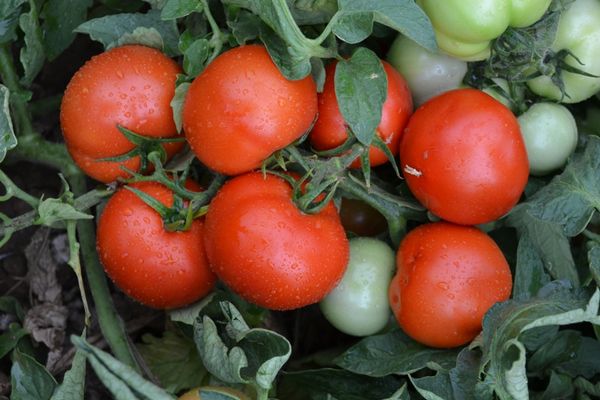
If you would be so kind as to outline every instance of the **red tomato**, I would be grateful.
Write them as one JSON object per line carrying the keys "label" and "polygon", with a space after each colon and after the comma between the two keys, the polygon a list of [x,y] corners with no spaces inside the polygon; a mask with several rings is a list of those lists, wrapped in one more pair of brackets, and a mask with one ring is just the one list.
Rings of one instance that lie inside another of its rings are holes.
{"label": "red tomato", "polygon": [[343,275],[349,258],[349,245],[333,202],[329,204],[320,212],[312,215],[302,213],[291,200],[292,190],[289,184],[281,178],[255,172],[238,176],[228,181],[220,190],[211,203],[206,218],[205,246],[211,268],[224,283],[246,300],[269,309],[284,310],[302,307],[319,301],[333,288]]}
{"label": "red tomato", "polygon": [[[135,147],[117,128],[117,123],[141,135],[151,137],[176,137],[177,133],[170,104],[174,95],[176,75],[182,72],[180,67],[172,60],[156,49],[137,45],[128,45],[111,49],[94,57],[78,70],[69,83],[62,99],[60,118],[62,131],[69,150],[76,162],[83,158],[90,160],[112,157],[127,153]],[[97,166],[91,163],[78,165],[89,175],[108,183],[125,174],[118,168],[110,168],[114,173],[106,173],[109,169],[100,162]],[[135,161],[128,162],[126,166],[139,165],[139,158]],[[180,150],[182,143],[170,145]]]}
{"label": "red tomato", "polygon": [[[202,220],[194,220],[189,230],[181,232],[169,232],[164,229],[161,216],[131,191],[123,188],[115,193],[108,202],[100,217],[97,234],[97,246],[100,259],[109,277],[129,296],[148,306],[156,308],[175,308],[187,305],[201,298],[210,292],[214,286],[216,278],[208,266],[203,245],[204,227]],[[140,182],[131,186],[148,194],[170,208],[173,203],[173,194],[168,188],[155,182]],[[190,190],[198,190],[198,185],[190,186]]]}
{"label": "red tomato", "polygon": [[509,298],[512,287],[512,278],[509,266],[502,252],[491,238],[476,228],[439,222],[420,226],[408,233],[402,242],[397,254],[397,273],[390,284],[389,294],[391,307],[400,326],[408,335],[427,346],[445,348],[456,347],[471,341],[481,330],[483,316],[494,303],[503,301]]}
{"label": "red tomato", "polygon": [[460,224],[472,225],[493,221],[504,215],[518,202],[527,182],[529,171],[527,155],[517,120],[510,110],[487,94],[475,89],[457,89],[437,96],[423,104],[411,117],[400,145],[400,158],[403,174],[412,193],[430,211],[443,219]]}
{"label": "red tomato", "polygon": [[[377,129],[377,135],[386,143],[392,154],[396,154],[400,138],[413,110],[412,97],[407,84],[403,77],[388,63],[382,60],[388,83],[387,96],[383,106],[381,121]],[[318,118],[310,134],[309,139],[313,147],[318,150],[325,150],[332,149],[341,145],[348,139],[347,131],[348,127],[344,120],[339,108],[335,92],[334,78],[337,61],[328,65],[326,69],[326,79],[323,92],[319,94],[319,113]],[[381,150],[371,146],[369,152],[371,166],[377,166],[385,163],[389,160]],[[360,161],[356,160],[351,166],[355,168],[360,167]]]}
{"label": "red tomato", "polygon": [[300,137],[311,127],[317,112],[317,99],[315,83],[310,76],[297,81],[289,81],[279,71],[264,47],[257,45],[248,45],[231,49],[217,57],[193,82],[186,97],[183,110],[183,121],[185,134],[192,149],[201,162],[210,168],[223,174],[236,175],[256,168],[275,151],[287,146]]}

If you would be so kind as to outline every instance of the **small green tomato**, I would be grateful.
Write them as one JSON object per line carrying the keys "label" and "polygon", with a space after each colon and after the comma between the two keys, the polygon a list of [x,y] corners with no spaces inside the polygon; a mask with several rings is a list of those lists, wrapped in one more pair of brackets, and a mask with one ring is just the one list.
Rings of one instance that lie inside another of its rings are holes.
{"label": "small green tomato", "polygon": [[544,175],[562,167],[577,145],[578,135],[575,119],[567,108],[559,104],[542,102],[534,104],[525,113],[518,117],[519,123],[527,151],[530,167],[530,174],[535,175]]}
{"label": "small green tomato", "polygon": [[384,242],[375,238],[359,237],[350,240],[350,255],[348,267],[341,281],[320,303],[321,310],[328,321],[339,330],[347,334],[358,336],[364,336],[371,335],[381,330],[387,323],[391,314],[387,293],[389,285],[395,270],[395,255],[393,250]]}

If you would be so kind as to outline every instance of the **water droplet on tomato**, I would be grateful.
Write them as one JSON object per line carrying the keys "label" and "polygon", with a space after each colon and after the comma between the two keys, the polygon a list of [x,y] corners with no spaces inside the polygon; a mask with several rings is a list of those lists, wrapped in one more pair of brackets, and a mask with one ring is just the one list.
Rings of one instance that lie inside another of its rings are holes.
{"label": "water droplet on tomato", "polygon": [[439,282],[435,285],[439,288],[443,290],[448,290],[449,288],[449,286],[447,282]]}

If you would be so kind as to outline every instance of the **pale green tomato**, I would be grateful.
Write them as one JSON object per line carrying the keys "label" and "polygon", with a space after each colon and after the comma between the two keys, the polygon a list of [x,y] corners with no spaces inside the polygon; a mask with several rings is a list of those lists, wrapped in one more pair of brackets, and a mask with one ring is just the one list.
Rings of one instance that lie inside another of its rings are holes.
{"label": "pale green tomato", "polygon": [[420,105],[430,98],[440,93],[459,87],[467,71],[467,63],[463,61],[441,53],[432,53],[406,37],[399,34],[392,44],[386,58],[390,64],[399,71],[408,83],[415,105]]}
{"label": "pale green tomato", "polygon": [[[581,65],[572,57],[567,57],[568,64],[596,76],[600,76],[600,0],[575,0],[561,16],[556,37],[552,47],[555,52],[566,49],[572,52],[579,59]],[[561,76],[565,86],[566,96],[562,97],[560,89],[553,83],[549,77],[543,76],[528,81],[528,85],[535,94],[566,103],[576,103],[584,100],[592,96],[600,90],[600,78],[594,78],[568,72],[563,72]]]}
{"label": "pale green tomato", "polygon": [[328,321],[339,330],[345,333],[356,336],[367,336],[378,332],[385,326],[391,316],[387,291],[395,270],[395,255],[393,250],[384,242],[375,238],[359,237],[350,240],[350,257],[347,269],[341,281],[320,303],[321,310]]}
{"label": "pale green tomato", "polygon": [[532,105],[525,113],[518,117],[519,123],[527,151],[531,175],[544,175],[562,167],[577,146],[578,134],[575,119],[567,108],[561,105],[553,103],[539,103]]}
{"label": "pale green tomato", "polygon": [[540,19],[549,7],[552,0],[416,0],[431,20],[439,47],[445,52],[455,57],[468,61],[474,61],[486,59],[489,55],[491,41],[501,35],[509,26],[518,27],[528,26]]}

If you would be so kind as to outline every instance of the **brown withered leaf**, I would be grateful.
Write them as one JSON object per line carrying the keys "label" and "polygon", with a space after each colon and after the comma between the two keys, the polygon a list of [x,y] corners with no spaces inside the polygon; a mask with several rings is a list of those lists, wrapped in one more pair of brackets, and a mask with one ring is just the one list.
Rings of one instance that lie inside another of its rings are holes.
{"label": "brown withered leaf", "polygon": [[62,349],[65,338],[67,324],[68,310],[65,306],[48,303],[44,303],[35,306],[28,310],[24,320],[24,327],[31,335],[35,341],[46,345],[50,351],[47,359],[46,366],[51,372],[56,362],[61,358]]}
{"label": "brown withered leaf", "polygon": [[43,227],[36,231],[25,251],[25,253],[29,268],[28,277],[31,291],[39,302],[45,302],[57,304],[62,304],[61,296],[62,289],[57,280],[56,273],[57,265],[52,255],[50,244],[50,229]]}

